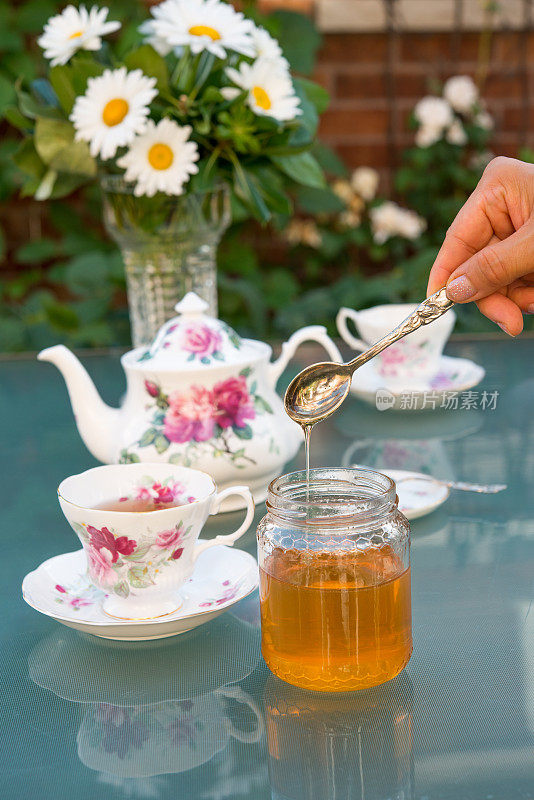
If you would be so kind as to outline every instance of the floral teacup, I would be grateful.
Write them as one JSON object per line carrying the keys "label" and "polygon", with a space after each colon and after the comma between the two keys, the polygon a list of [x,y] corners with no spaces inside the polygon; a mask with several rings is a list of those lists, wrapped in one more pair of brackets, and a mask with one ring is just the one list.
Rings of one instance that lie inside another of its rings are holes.
{"label": "floral teacup", "polygon": [[[164,463],[154,464],[140,463],[136,464],[101,466],[65,479],[58,488],[59,503],[69,523],[80,539],[87,557],[88,572],[92,582],[107,594],[102,609],[111,616],[124,619],[150,619],[174,612],[181,604],[179,590],[192,574],[196,559],[203,550],[218,544],[232,545],[248,528],[254,515],[254,503],[248,486],[234,486],[217,493],[213,479],[204,472]],[[246,519],[234,533],[201,542],[196,541],[209,515],[217,513],[223,500],[232,493],[242,497],[247,507]],[[109,510],[99,507],[109,503],[119,508],[122,501],[127,509],[133,500],[142,508],[143,501],[150,501],[150,511]]]}
{"label": "floral teacup", "polygon": [[[430,324],[423,326],[389,347],[372,360],[378,373],[383,377],[389,386],[405,386],[418,380],[427,381],[436,375],[443,349],[453,329],[456,318],[454,312],[450,311]],[[357,350],[365,350],[397,326],[411,313],[416,309],[417,304],[392,304],[372,307],[359,312],[349,308],[341,308],[336,317],[336,323],[340,334],[347,344]],[[353,336],[347,326],[347,319],[351,319],[355,324],[364,341]]]}

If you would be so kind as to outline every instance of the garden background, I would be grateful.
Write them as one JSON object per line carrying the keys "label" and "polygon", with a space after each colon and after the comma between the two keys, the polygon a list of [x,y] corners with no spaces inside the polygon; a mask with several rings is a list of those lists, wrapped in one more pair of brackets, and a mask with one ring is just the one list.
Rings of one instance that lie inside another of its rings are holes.
{"label": "garden background", "polygon": [[[534,75],[534,0],[289,0],[273,2],[241,3],[277,37],[295,73],[315,78],[327,91],[331,101],[322,116],[315,154],[328,175],[328,186],[291,186],[295,214],[277,215],[266,226],[237,214],[219,250],[219,314],[242,333],[264,338],[285,336],[301,324],[322,323],[330,327],[341,304],[360,308],[377,303],[422,299],[428,271],[448,225],[478,179],[491,153],[531,159],[534,142],[534,109],[531,104]],[[29,0],[25,2],[0,2],[0,259],[0,350],[37,349],[60,341],[75,346],[128,345],[129,331],[122,263],[119,252],[102,230],[99,189],[93,185],[71,195],[40,202],[25,194],[23,164],[15,110],[17,89],[25,91],[45,74],[45,63],[36,41],[47,19],[64,6],[51,0]],[[442,140],[429,147],[415,146],[413,108],[425,94],[440,95],[444,80],[453,75],[473,76],[493,122],[492,127],[466,126],[467,142],[462,147]],[[426,230],[412,237],[392,236],[382,243],[373,233],[370,211],[386,198],[415,211],[426,221]],[[128,21],[119,32],[125,50],[131,45],[147,7],[139,1],[109,0],[110,17]],[[350,188],[351,171],[366,165],[379,171],[378,195],[368,204]],[[491,330],[491,325],[474,309],[463,307],[460,314],[458,330]]]}

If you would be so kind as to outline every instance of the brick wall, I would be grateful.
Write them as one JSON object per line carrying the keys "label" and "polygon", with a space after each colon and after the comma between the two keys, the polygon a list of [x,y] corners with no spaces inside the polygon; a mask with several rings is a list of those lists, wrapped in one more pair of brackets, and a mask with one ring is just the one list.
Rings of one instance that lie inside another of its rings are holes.
{"label": "brick wall", "polygon": [[[427,90],[433,80],[442,80],[453,74],[476,74],[480,34],[471,32],[456,36],[450,33],[398,33],[391,40],[386,33],[326,33],[315,77],[331,94],[332,102],[323,119],[321,126],[321,137],[335,148],[351,167],[361,164],[368,164],[386,171],[398,160],[401,149],[413,142],[413,135],[407,128],[407,118],[415,103]],[[488,75],[483,88],[483,94],[495,119],[496,129],[493,145],[494,151],[499,154],[516,155],[522,145],[534,146],[534,105],[528,100],[532,95],[534,72],[534,33],[501,32],[492,35]]]}
{"label": "brick wall", "polygon": [[534,80],[534,0],[506,0],[493,5],[494,12],[485,14],[482,0],[397,0],[389,5],[396,10],[389,21],[394,33],[385,32],[388,22],[384,0],[260,0],[265,10],[282,7],[312,13],[323,32],[324,41],[315,78],[330,91],[332,101],[321,125],[321,137],[335,148],[351,167],[366,163],[387,173],[398,162],[401,149],[413,142],[413,134],[407,129],[407,118],[416,101],[428,91],[433,81],[441,81],[454,74],[477,75],[482,35],[486,37],[488,70],[481,91],[497,123],[492,148],[497,154],[516,155],[522,145],[534,146]]}

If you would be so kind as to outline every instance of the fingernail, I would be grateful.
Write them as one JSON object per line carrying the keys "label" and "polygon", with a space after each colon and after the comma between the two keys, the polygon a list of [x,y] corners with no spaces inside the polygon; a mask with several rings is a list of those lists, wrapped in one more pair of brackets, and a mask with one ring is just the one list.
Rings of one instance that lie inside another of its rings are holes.
{"label": "fingernail", "polygon": [[446,288],[446,292],[448,299],[454,302],[461,302],[466,301],[473,297],[477,291],[469,279],[466,275],[461,275],[447,284]]}
{"label": "fingernail", "polygon": [[508,329],[505,324],[497,322],[498,326],[508,335],[512,337],[514,337],[514,336]]}
{"label": "fingernail", "polygon": [[527,306],[526,311],[529,314],[534,314],[534,303]]}

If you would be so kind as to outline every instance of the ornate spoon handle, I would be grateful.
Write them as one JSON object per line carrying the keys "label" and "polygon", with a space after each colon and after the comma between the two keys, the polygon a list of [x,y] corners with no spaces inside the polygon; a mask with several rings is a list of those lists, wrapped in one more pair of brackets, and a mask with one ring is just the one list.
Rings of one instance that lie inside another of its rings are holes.
{"label": "ornate spoon handle", "polygon": [[361,366],[390,345],[422,326],[430,323],[439,318],[455,304],[447,298],[445,286],[424,301],[401,323],[392,331],[346,365],[353,371]]}

